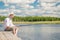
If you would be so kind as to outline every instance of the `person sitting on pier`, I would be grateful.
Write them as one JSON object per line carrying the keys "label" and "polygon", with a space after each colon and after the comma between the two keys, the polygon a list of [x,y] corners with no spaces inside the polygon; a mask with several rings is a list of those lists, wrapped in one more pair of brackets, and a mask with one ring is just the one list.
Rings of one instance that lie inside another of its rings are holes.
{"label": "person sitting on pier", "polygon": [[14,13],[12,11],[12,14],[11,12],[7,18],[5,18],[4,22],[5,30],[3,31],[12,31],[14,35],[17,35],[18,29],[13,23],[12,20],[13,17],[14,19]]}

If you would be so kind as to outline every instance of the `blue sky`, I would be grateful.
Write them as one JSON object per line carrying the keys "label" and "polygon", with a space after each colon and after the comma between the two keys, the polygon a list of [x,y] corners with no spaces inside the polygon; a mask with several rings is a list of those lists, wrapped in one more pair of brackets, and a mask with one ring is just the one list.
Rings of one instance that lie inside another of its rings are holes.
{"label": "blue sky", "polygon": [[7,16],[10,12],[14,12],[17,16],[49,16],[60,17],[59,14],[60,16],[60,1],[58,0],[21,0],[23,1],[17,0],[18,1],[14,0],[0,0],[0,15],[2,15]]}

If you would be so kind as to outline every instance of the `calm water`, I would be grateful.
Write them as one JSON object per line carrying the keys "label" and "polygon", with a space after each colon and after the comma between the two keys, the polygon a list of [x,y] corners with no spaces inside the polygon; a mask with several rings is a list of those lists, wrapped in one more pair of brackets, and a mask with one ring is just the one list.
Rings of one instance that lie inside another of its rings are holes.
{"label": "calm water", "polygon": [[[60,40],[60,24],[34,24],[36,25],[28,24],[17,24],[15,25],[20,26],[19,29],[18,33],[18,37],[19,37],[23,40]],[[0,30],[1,30],[5,29],[3,28],[3,24],[0,24]]]}

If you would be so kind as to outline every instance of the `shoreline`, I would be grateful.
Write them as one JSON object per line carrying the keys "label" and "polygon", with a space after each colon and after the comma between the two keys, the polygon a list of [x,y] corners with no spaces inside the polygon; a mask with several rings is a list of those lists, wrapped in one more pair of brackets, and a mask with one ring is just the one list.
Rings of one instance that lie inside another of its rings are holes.
{"label": "shoreline", "polygon": [[[15,24],[60,24],[60,21],[38,21],[36,22],[12,22]],[[2,22],[0,22],[0,23],[4,23]]]}

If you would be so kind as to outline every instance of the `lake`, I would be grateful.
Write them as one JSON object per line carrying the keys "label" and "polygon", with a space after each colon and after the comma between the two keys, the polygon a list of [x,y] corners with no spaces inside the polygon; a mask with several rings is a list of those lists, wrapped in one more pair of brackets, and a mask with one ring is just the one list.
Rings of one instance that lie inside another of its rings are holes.
{"label": "lake", "polygon": [[[19,26],[19,30],[17,36],[18,34],[18,38],[19,37],[23,40],[60,40],[60,24],[17,24],[15,25]],[[0,31],[4,29],[3,24],[0,24]]]}

